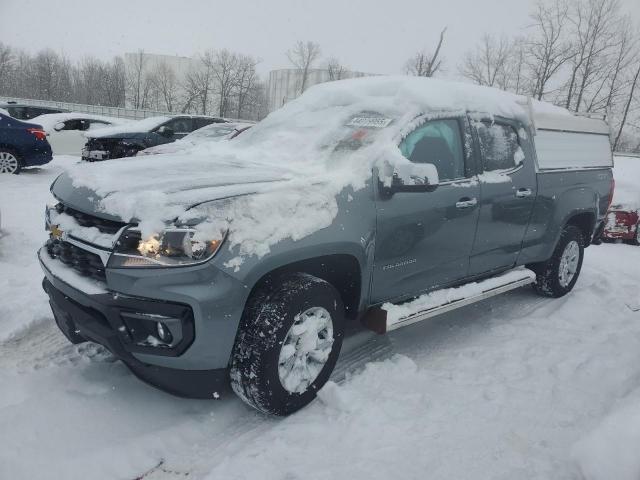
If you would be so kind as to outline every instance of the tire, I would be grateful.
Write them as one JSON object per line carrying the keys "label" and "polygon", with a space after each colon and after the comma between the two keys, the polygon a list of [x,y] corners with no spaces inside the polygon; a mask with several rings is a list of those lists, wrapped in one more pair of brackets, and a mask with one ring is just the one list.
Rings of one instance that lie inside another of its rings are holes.
{"label": "tire", "polygon": [[584,238],[580,229],[572,225],[567,225],[563,230],[552,256],[548,261],[530,267],[536,272],[535,290],[541,295],[556,298],[562,297],[571,291],[576,283],[580,273],[584,255]]}
{"label": "tire", "polygon": [[17,154],[13,151],[9,149],[4,148],[0,148],[0,174],[7,173],[15,174],[19,174],[22,167],[21,162]]}
{"label": "tire", "polygon": [[[289,415],[309,404],[329,378],[338,358],[344,334],[344,308],[339,293],[331,284],[319,278],[303,273],[294,273],[266,283],[253,294],[247,304],[232,356],[230,373],[232,389],[249,405],[266,414]],[[301,329],[304,324],[317,328],[327,325],[312,337],[303,337],[308,330]],[[302,370],[298,369],[302,364],[307,368]],[[334,341],[329,341],[330,334]]]}

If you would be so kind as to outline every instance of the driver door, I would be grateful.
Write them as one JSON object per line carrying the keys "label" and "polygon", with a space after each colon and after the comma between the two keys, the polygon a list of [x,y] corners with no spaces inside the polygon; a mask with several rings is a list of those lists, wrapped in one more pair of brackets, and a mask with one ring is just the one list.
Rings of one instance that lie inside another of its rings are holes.
{"label": "driver door", "polygon": [[464,136],[471,135],[466,118],[449,118],[426,121],[406,136],[399,146],[403,155],[412,162],[431,164],[438,168],[439,184],[432,192],[395,192],[391,196],[379,194],[376,200],[377,220],[374,269],[372,278],[371,297],[374,303],[407,298],[426,291],[447,286],[458,282],[467,276],[478,218],[479,188],[475,173],[474,152],[465,146],[473,143],[463,141]]}

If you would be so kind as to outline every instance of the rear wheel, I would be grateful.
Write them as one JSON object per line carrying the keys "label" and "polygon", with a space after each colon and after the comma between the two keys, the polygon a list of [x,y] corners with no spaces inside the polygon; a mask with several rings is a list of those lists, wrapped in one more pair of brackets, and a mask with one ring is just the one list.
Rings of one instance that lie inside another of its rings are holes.
{"label": "rear wheel", "polygon": [[233,390],[248,404],[265,413],[279,415],[288,415],[307,405],[314,399],[318,391],[327,381],[337,361],[343,339],[344,319],[344,309],[339,293],[330,283],[304,273],[295,273],[268,283],[258,289],[248,303],[233,354],[230,376]]}
{"label": "rear wheel", "polygon": [[572,225],[567,225],[563,230],[557,245],[551,258],[545,262],[531,266],[537,275],[535,287],[538,293],[542,295],[557,298],[565,295],[572,290],[578,278],[580,273],[584,255],[584,241],[582,233],[579,228]]}
{"label": "rear wheel", "polygon": [[21,165],[19,160],[16,154],[11,151],[6,149],[0,148],[0,174],[4,173],[17,174],[21,171]]}

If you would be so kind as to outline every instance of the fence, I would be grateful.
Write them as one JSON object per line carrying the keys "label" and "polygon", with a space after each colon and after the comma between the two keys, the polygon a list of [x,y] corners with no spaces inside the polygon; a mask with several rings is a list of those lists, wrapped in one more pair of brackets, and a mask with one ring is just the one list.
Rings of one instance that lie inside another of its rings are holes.
{"label": "fence", "polygon": [[80,104],[74,103],[43,100],[4,97],[0,97],[0,102],[14,101],[17,103],[36,106],[43,106],[63,109],[75,112],[87,113],[130,119],[143,119],[148,117],[171,114],[166,112],[147,110],[140,110],[128,108]]}

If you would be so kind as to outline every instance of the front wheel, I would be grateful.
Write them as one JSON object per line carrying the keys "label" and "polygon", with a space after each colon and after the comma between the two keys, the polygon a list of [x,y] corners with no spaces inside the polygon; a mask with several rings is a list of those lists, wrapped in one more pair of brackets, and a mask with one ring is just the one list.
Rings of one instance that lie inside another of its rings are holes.
{"label": "front wheel", "polygon": [[254,293],[248,303],[233,353],[230,375],[232,388],[246,403],[267,414],[288,415],[304,407],[314,399],[318,391],[327,381],[337,361],[342,343],[344,326],[344,308],[339,293],[331,284],[319,278],[303,273],[296,273],[266,283]]}
{"label": "front wheel", "polygon": [[567,225],[562,232],[560,238],[551,258],[545,262],[531,266],[536,274],[536,282],[535,287],[538,293],[544,296],[559,298],[570,292],[576,283],[580,273],[584,255],[584,239],[580,229],[572,225]]}

